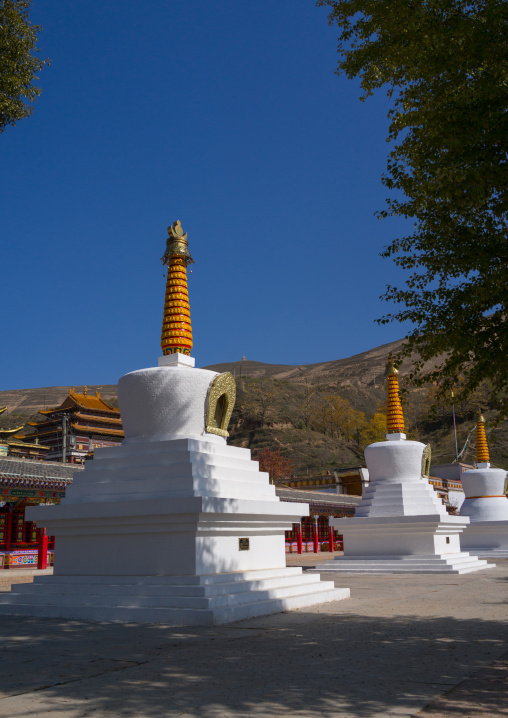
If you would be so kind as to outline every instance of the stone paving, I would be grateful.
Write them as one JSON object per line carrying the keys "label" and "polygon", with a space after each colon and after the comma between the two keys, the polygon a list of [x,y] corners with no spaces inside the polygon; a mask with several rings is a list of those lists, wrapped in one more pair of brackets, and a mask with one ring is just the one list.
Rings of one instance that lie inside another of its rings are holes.
{"label": "stone paving", "polygon": [[[467,575],[337,576],[336,585],[351,587],[352,599],[214,628],[180,628],[147,624],[98,623],[52,619],[21,619],[0,616],[1,653],[0,716],[12,718],[73,718],[98,717],[239,718],[244,717],[351,718],[415,716],[431,718],[508,716],[505,696],[508,671],[508,559],[494,569]],[[326,554],[287,557],[289,564],[313,565],[330,557]]]}

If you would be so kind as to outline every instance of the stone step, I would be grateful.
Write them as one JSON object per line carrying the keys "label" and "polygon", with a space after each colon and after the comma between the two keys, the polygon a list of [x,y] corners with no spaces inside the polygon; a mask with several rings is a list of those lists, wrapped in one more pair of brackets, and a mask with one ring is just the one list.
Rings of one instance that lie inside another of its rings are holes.
{"label": "stone step", "polygon": [[[178,608],[137,606],[129,607],[124,606],[56,605],[18,603],[11,605],[4,602],[0,603],[0,614],[109,621],[124,621],[166,623],[174,625],[217,625],[254,617],[331,601],[347,599],[350,594],[349,589],[330,588],[332,582],[317,582],[310,591],[296,595],[252,601],[213,608]],[[251,598],[261,598],[254,593]]]}
{"label": "stone step", "polygon": [[26,586],[13,586],[12,592],[21,595],[31,594],[48,596],[52,595],[69,596],[74,595],[101,596],[106,595],[111,597],[129,595],[130,597],[143,596],[179,598],[178,597],[194,598],[218,596],[227,593],[238,593],[262,590],[271,590],[299,584],[310,584],[316,581],[316,577],[307,573],[296,575],[285,575],[269,578],[248,581],[224,582],[214,584],[194,585],[165,585],[146,583],[115,584],[112,578],[103,583],[91,583],[84,587],[81,583],[49,581],[43,584],[39,583],[31,583]]}
{"label": "stone step", "polygon": [[351,559],[344,561],[342,557],[333,561],[329,561],[311,570],[312,572],[323,573],[329,572],[379,573],[455,573],[462,574],[494,567],[495,565],[468,556],[458,559],[446,559],[436,556],[433,561],[427,559],[419,560],[390,560],[385,559],[357,560]]}
{"label": "stone step", "polygon": [[128,584],[143,585],[174,585],[189,586],[252,581],[276,577],[297,576],[302,575],[302,567],[281,567],[277,568],[260,569],[214,574],[188,575],[146,576],[142,575],[138,576],[84,576],[80,575],[61,576],[57,574],[44,576],[36,575],[33,583],[43,583],[47,582],[65,584],[70,583],[83,584],[87,585],[92,583],[122,585]]}
{"label": "stone step", "polygon": [[64,606],[69,604],[69,599],[78,605],[97,607],[109,607],[114,606],[132,608],[146,607],[151,608],[174,608],[213,609],[233,605],[258,601],[287,598],[306,594],[334,589],[333,582],[322,582],[315,576],[309,576],[310,581],[305,577],[301,577],[298,583],[294,583],[284,586],[277,586],[263,590],[258,587],[248,590],[244,590],[241,584],[235,587],[235,592],[225,592],[219,595],[198,597],[173,594],[173,587],[169,594],[163,595],[144,594],[138,592],[134,594],[129,590],[124,591],[123,595],[107,593],[99,594],[87,592],[73,595],[51,592],[17,591],[0,596],[0,603],[15,605],[19,603],[25,605],[44,604],[50,606]]}
{"label": "stone step", "polygon": [[224,454],[191,451],[187,450],[167,450],[149,454],[137,454],[99,459],[86,465],[86,473],[93,482],[94,474],[106,471],[120,472],[127,468],[144,468],[153,466],[168,467],[175,464],[191,464],[198,468],[212,465],[226,468],[258,470],[259,463],[245,456],[231,456]]}
{"label": "stone step", "polygon": [[89,485],[85,482],[78,486],[70,487],[66,499],[66,504],[71,504],[87,502],[108,502],[122,500],[174,498],[197,497],[213,497],[220,498],[224,497],[274,501],[278,501],[273,485],[261,482],[234,481],[223,478],[219,480],[190,477],[168,479],[163,477],[156,479],[150,479],[112,483],[106,481]]}

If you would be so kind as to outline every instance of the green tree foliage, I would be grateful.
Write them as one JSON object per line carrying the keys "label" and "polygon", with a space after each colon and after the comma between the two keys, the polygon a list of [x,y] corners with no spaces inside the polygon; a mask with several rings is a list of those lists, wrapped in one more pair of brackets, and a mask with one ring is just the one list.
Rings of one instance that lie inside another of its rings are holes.
{"label": "green tree foliage", "polygon": [[364,98],[383,86],[392,100],[388,138],[393,144],[383,182],[393,193],[380,217],[399,216],[411,220],[412,233],[394,240],[382,253],[410,273],[403,288],[388,286],[384,298],[402,308],[378,320],[382,323],[411,321],[413,328],[407,337],[403,356],[413,355],[414,366],[411,378],[418,386],[436,380],[444,397],[455,385],[464,397],[476,389],[484,378],[489,378],[503,414],[508,412],[506,359],[508,350],[508,3],[503,0],[319,0],[318,5],[330,6],[329,22],[339,27],[339,72],[360,80]]}
{"label": "green tree foliage", "polygon": [[0,132],[4,131],[9,124],[14,125],[20,120],[30,115],[33,110],[33,103],[41,93],[40,88],[35,87],[33,83],[37,78],[36,74],[50,61],[38,59],[34,54],[40,51],[36,48],[37,36],[41,27],[30,23],[28,16],[31,0],[0,0]]}

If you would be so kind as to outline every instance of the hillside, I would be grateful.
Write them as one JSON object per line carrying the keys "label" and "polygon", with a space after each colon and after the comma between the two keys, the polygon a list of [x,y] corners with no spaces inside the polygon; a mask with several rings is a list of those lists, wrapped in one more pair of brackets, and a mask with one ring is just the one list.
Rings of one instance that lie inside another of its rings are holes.
{"label": "hillside", "polygon": [[[230,430],[230,443],[250,448],[255,452],[266,447],[280,451],[294,462],[296,475],[324,473],[336,466],[350,466],[363,464],[363,446],[383,436],[375,425],[375,414],[384,407],[385,397],[384,373],[388,356],[398,350],[403,341],[396,341],[348,358],[308,365],[275,365],[249,360],[216,364],[205,368],[220,372],[229,371],[236,377],[238,395]],[[433,463],[446,463],[455,457],[455,445],[451,405],[439,405],[437,413],[431,414],[432,390],[416,390],[409,388],[404,398],[407,433],[411,437],[432,445]],[[59,405],[67,395],[68,387],[46,387],[11,391],[0,391],[0,407],[7,405],[7,410],[0,418],[0,426],[11,427],[24,423],[41,409]],[[488,419],[494,415],[487,389],[483,389],[469,401],[456,407],[459,452],[475,422],[476,411],[480,406]],[[488,432],[492,463],[508,469],[508,421],[495,426],[489,424]],[[117,385],[88,385],[89,392],[100,391],[105,400],[117,405]],[[399,370],[402,384],[410,369],[410,363],[406,362]],[[463,460],[473,460],[474,436]]]}

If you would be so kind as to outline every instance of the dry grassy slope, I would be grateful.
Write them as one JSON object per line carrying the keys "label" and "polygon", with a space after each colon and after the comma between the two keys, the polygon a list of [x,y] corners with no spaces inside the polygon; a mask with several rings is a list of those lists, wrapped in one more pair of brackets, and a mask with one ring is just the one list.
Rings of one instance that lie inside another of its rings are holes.
{"label": "dry grassy slope", "polygon": [[[216,364],[205,368],[220,372],[230,371],[237,378],[244,376],[250,376],[256,378],[267,377],[273,379],[286,380],[309,384],[325,384],[367,386],[377,386],[383,379],[389,354],[394,354],[402,347],[403,339],[361,353],[348,358],[314,364],[294,366],[288,365],[272,365],[250,360],[242,360],[237,362]],[[410,372],[410,362],[406,361],[400,368],[401,378]]]}
{"label": "dry grassy slope", "polygon": [[[49,387],[28,389],[0,391],[0,407],[7,406],[7,410],[1,417],[7,419],[7,415],[14,415],[13,418],[17,415],[27,416],[35,414],[41,409],[57,406],[59,406],[68,394],[69,387],[55,386],[57,387]],[[87,388],[89,393],[94,393],[98,389],[106,401],[111,397],[117,397],[117,389],[116,385],[89,385]],[[76,386],[75,389],[79,392],[83,391],[83,386]]]}

